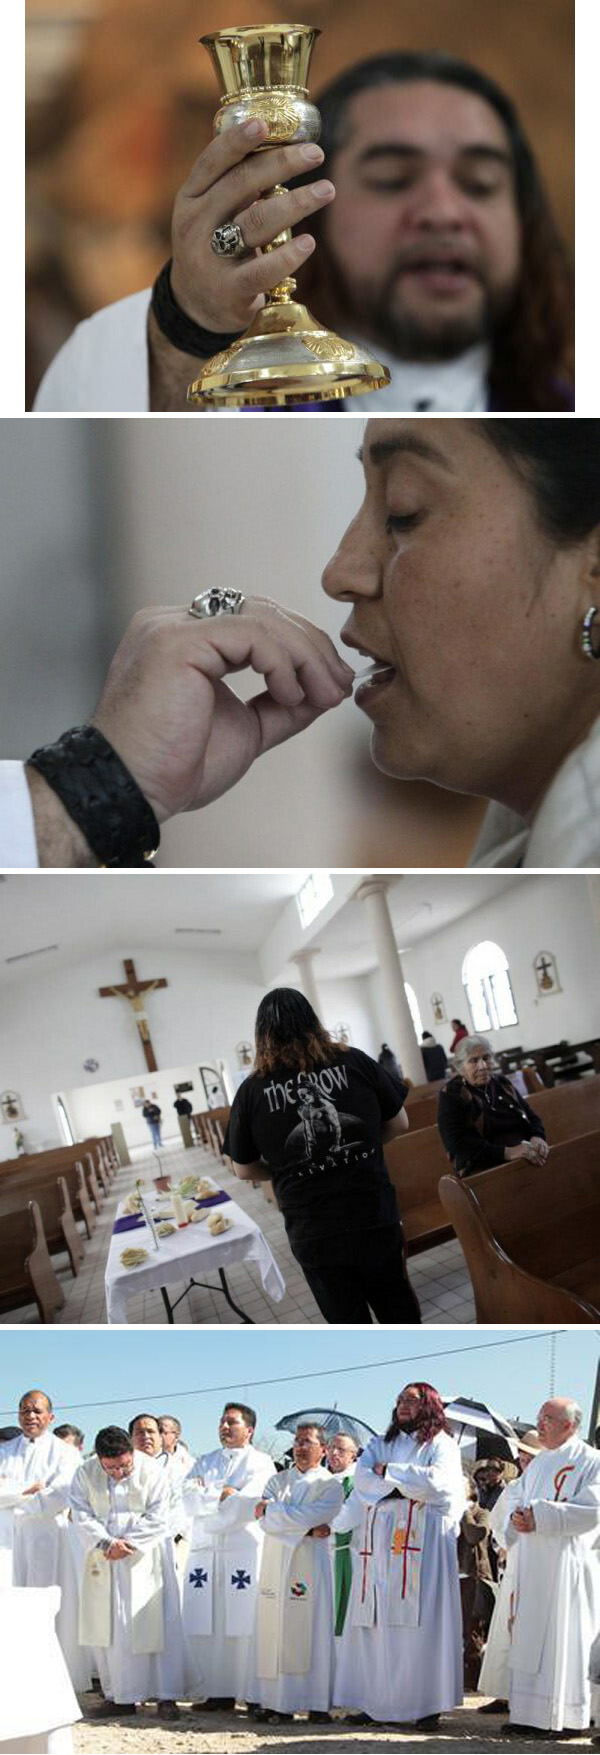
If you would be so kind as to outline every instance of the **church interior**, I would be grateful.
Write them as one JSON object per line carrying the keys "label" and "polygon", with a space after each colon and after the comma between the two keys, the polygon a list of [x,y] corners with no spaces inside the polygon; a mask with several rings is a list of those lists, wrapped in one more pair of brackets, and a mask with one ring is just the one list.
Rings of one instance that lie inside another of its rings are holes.
{"label": "church interior", "polygon": [[[420,1048],[426,1030],[449,1058],[455,1020],[490,1039],[498,1063],[543,1114],[556,1174],[547,1178],[556,1210],[560,1177],[585,1178],[586,1151],[596,1164],[600,1121],[600,879],[583,875],[326,872],[291,870],[251,874],[45,875],[42,913],[35,874],[0,878],[0,1310],[5,1323],[319,1323],[322,1317],[287,1240],[284,1223],[267,1185],[236,1181],[222,1145],[233,1094],[253,1067],[255,1011],[266,990],[284,985],[304,991],[331,1036],[376,1058],[389,1043],[411,1085],[407,1099],[409,1132],[388,1151],[388,1166],[404,1221],[410,1279],[427,1324],[479,1321],[471,1258],[438,1201],[438,1180],[449,1167],[435,1129],[436,1080],[428,1090]],[[187,1294],[185,1263],[165,1298],[160,1269],[174,1239],[153,1234],[185,1179],[203,1189],[205,1225],[187,1223],[186,1248],[202,1233],[202,1272]],[[56,1211],[47,1206],[47,1279],[40,1293],[18,1288],[11,1225],[30,1223],[32,1202],[44,1221],[51,1182]],[[155,1205],[147,1265],[123,1274],[121,1229],[133,1228],[140,1183]],[[545,1297],[587,1296],[581,1249],[575,1268],[538,1271],[531,1319],[542,1319]],[[159,1105],[160,1143],[142,1113],[144,1103]],[[227,1198],[223,1236],[209,1209]],[[56,1186],[64,1202],[57,1219]]]}

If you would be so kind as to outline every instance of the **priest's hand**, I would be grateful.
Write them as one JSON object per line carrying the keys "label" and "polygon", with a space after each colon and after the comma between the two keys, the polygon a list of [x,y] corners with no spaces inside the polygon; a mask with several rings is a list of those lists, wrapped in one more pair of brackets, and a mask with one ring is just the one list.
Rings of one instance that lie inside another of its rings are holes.
{"label": "priest's hand", "polygon": [[531,1507],[522,1507],[516,1509],[511,1515],[511,1522],[519,1533],[531,1533],[535,1531],[536,1527],[534,1513]]}
{"label": "priest's hand", "polygon": [[[239,781],[257,757],[307,727],[350,695],[354,673],[339,656],[327,634],[299,615],[288,612],[266,597],[248,597],[240,614],[218,616],[203,621],[191,618],[184,609],[160,608],[140,612],[134,618],[114,658],[92,723],[100,729],[132,774],[161,822],[178,813],[195,810],[213,801]],[[238,699],[224,679],[248,668],[264,678],[266,688],[246,703]]]}
{"label": "priest's hand", "polygon": [[30,1485],[27,1489],[23,1489],[22,1497],[25,1497],[39,1493],[42,1489],[43,1484],[41,1482]]}
{"label": "priest's hand", "polygon": [[236,1494],[237,1489],[231,1486],[225,1485],[222,1490],[220,1496],[220,1503],[224,1502],[229,1497]]}
{"label": "priest's hand", "polygon": [[309,1537],[317,1539],[327,1539],[331,1533],[331,1527],[327,1524],[320,1524],[320,1525],[312,1527],[307,1533]]}
{"label": "priest's hand", "polygon": [[373,1465],[373,1472],[382,1478],[385,1477],[386,1469],[387,1465],[383,1462],[379,1461]]}
{"label": "priest's hand", "polygon": [[267,1502],[265,1499],[261,1499],[255,1506],[254,1515],[255,1519],[259,1519],[265,1515],[267,1506]]}
{"label": "priest's hand", "polygon": [[[215,332],[215,353],[219,334],[245,329],[265,301],[265,294],[286,276],[294,275],[314,248],[314,238],[303,231],[289,241],[269,249],[269,254],[258,253],[259,247],[270,246],[283,231],[300,223],[307,215],[326,205],[334,196],[333,185],[323,179],[314,184],[274,195],[274,187],[321,167],[325,154],[317,145],[303,144],[263,149],[269,131],[265,121],[257,120],[230,127],[214,138],[198,158],[176,198],[173,212],[171,287],[177,303],[199,326]],[[214,253],[210,243],[214,230],[231,220],[240,227],[247,254],[235,259]]]}
{"label": "priest's hand", "polygon": [[136,1551],[135,1547],[124,1540],[116,1539],[111,1542],[109,1547],[104,1550],[106,1560],[117,1561],[132,1556]]}

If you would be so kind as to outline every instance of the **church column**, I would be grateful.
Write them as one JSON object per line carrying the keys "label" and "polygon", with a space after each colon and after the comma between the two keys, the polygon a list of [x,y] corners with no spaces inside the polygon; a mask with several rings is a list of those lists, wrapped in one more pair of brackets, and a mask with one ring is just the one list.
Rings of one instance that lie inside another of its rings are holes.
{"label": "church column", "polygon": [[320,953],[319,948],[312,948],[308,947],[295,954],[291,959],[297,966],[300,978],[301,989],[317,1015],[320,1017],[320,998],[313,966],[314,960]]}
{"label": "church column", "polygon": [[391,1020],[392,1038],[390,1045],[397,1056],[405,1073],[416,1084],[426,1083],[426,1076],[422,1056],[405,991],[403,972],[387,899],[388,882],[384,879],[374,878],[362,883],[357,892],[357,897],[365,902],[381,975],[385,998]]}

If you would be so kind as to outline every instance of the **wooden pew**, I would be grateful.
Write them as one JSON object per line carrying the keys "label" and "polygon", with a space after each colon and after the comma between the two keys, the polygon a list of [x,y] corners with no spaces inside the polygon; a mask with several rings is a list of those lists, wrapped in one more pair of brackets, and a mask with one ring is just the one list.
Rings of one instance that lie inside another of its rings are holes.
{"label": "wooden pew", "polygon": [[418,1085],[412,1085],[409,1089],[405,1102],[406,1110],[421,1099],[436,1096],[439,1091],[447,1081],[445,1080],[438,1080],[436,1081],[431,1081]]}
{"label": "wooden pew", "polygon": [[[412,1106],[406,1106],[410,1124],[409,1131],[386,1145],[384,1154],[390,1177],[396,1190],[399,1210],[403,1219],[409,1255],[446,1240],[451,1233],[448,1229],[447,1216],[440,1202],[438,1187],[440,1176],[452,1173],[436,1124],[412,1131]],[[600,1077],[576,1084],[535,1091],[527,1100],[542,1119],[549,1143],[553,1146],[600,1127]]]}
{"label": "wooden pew", "polygon": [[408,1254],[413,1254],[449,1239],[452,1231],[441,1205],[438,1191],[440,1178],[448,1167],[448,1159],[436,1126],[405,1133],[385,1145],[384,1156],[390,1178],[395,1188],[399,1212],[403,1225]]}
{"label": "wooden pew", "polygon": [[549,1143],[554,1144],[587,1132],[600,1128],[600,1076],[596,1075],[584,1080],[569,1084],[555,1086],[532,1092],[527,1099],[530,1106],[541,1117]]}
{"label": "wooden pew", "polygon": [[31,1201],[27,1206],[0,1216],[0,1311],[15,1310],[35,1301],[41,1322],[50,1322],[55,1312],[65,1305],[65,1296],[53,1269],[45,1240],[42,1219],[37,1201]]}
{"label": "wooden pew", "polygon": [[409,1119],[410,1132],[413,1132],[425,1127],[430,1127],[436,1124],[438,1100],[437,1094],[428,1095],[406,1103],[406,1112]]}
{"label": "wooden pew", "polygon": [[75,1217],[83,1220],[89,1238],[95,1227],[94,1210],[100,1212],[104,1197],[96,1177],[97,1154],[95,1150],[82,1153],[81,1145],[53,1149],[44,1153],[23,1155],[0,1163],[0,1193],[9,1183],[22,1182],[30,1176],[38,1177],[44,1175],[55,1177],[62,1175],[66,1181]]}
{"label": "wooden pew", "polygon": [[34,1201],[40,1212],[43,1225],[45,1241],[49,1254],[68,1253],[72,1274],[77,1275],[84,1256],[84,1245],[77,1229],[66,1183],[63,1177],[44,1171],[37,1178],[31,1175],[24,1179],[8,1179],[0,1186],[0,1218],[28,1207]]}
{"label": "wooden pew", "polygon": [[546,1164],[538,1167],[521,1158],[463,1181],[448,1173],[440,1179],[440,1199],[461,1243],[469,1269],[475,1297],[478,1322],[560,1322],[597,1323],[600,1317],[600,1261],[597,1241],[600,1234],[600,1129],[552,1147]]}

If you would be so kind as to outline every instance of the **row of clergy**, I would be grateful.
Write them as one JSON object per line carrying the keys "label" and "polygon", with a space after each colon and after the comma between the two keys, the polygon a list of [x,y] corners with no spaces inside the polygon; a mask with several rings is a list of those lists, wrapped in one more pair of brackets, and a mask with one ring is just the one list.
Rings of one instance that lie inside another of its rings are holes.
{"label": "row of clergy", "polygon": [[[339,1708],[378,1721],[432,1725],[463,1701],[462,1647],[457,1538],[466,1498],[460,1450],[447,1425],[442,1398],[428,1383],[412,1383],[398,1395],[386,1433],[370,1440],[360,1455],[353,1434],[340,1434],[327,1446],[318,1426],[297,1426],[292,1465],[276,1473],[272,1457],[254,1446],[255,1413],[240,1402],[227,1403],[219,1424],[219,1447],[195,1460],[182,1442],[177,1420],[138,1414],[127,1432],[113,1425],[101,1429],[91,1458],[52,1433],[52,1405],[43,1391],[27,1391],[18,1409],[20,1433],[0,1446],[0,1584],[62,1586],[58,1632],[74,1686],[82,1694],[99,1675],[107,1718],[155,1700],[160,1717],[176,1717],[181,1699],[223,1706],[246,1700],[257,1717]],[[500,1591],[492,1625],[494,1658],[485,1691],[510,1698],[511,1723],[545,1730],[586,1729],[591,1712],[590,1655],[600,1630],[600,1455],[579,1437],[580,1413],[573,1402],[558,1397],[544,1405],[537,1422],[541,1449],[495,1507],[495,1525],[508,1552],[507,1590]]]}

